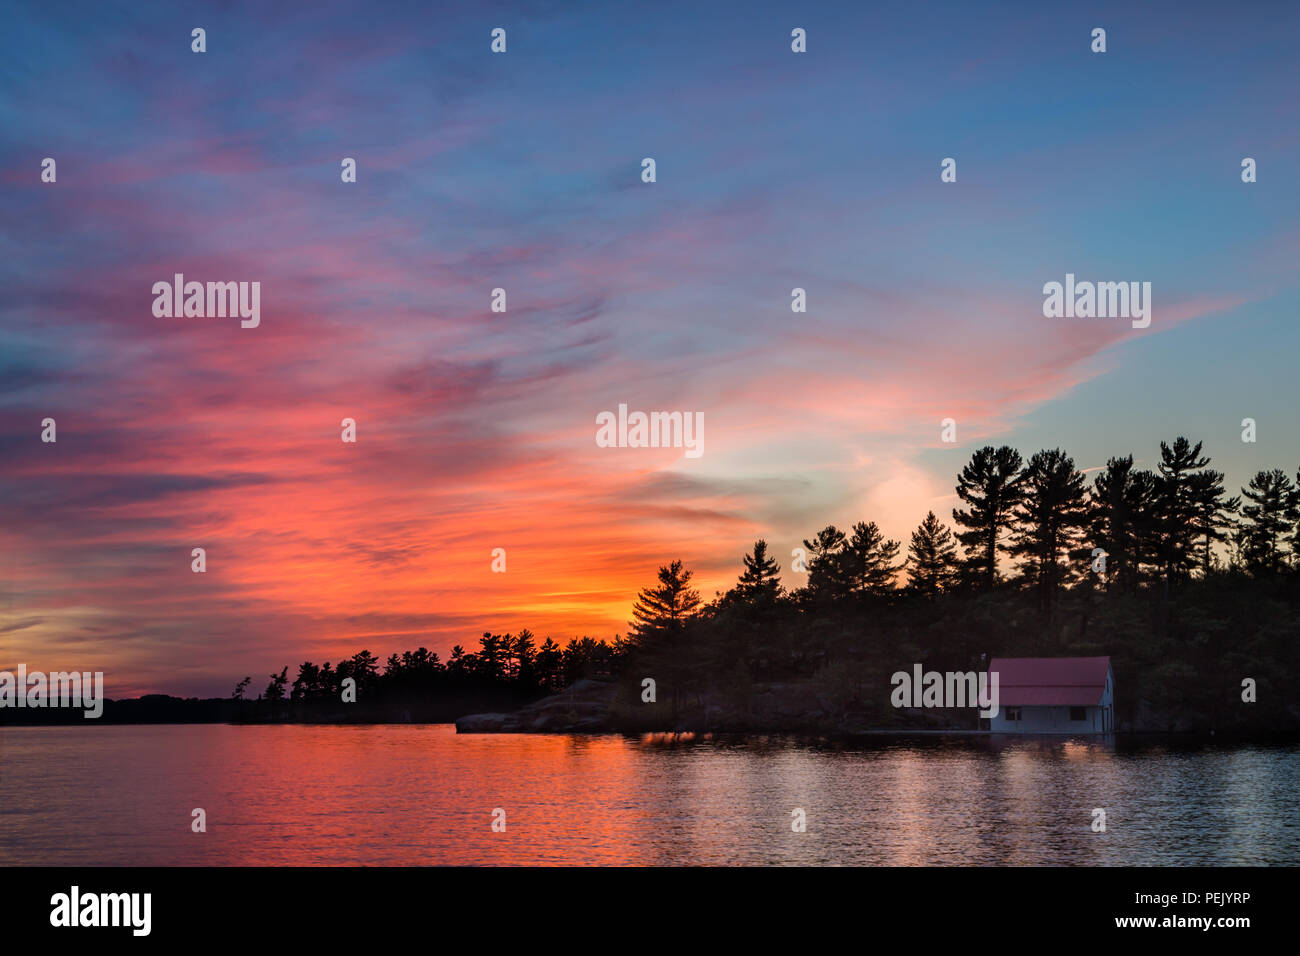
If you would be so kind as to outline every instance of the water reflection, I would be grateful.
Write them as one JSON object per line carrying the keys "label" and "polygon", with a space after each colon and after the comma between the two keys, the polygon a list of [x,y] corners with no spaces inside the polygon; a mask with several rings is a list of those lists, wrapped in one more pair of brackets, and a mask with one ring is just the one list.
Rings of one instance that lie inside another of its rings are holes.
{"label": "water reflection", "polygon": [[[0,864],[693,864],[1039,865],[1044,864],[1300,864],[1300,778],[1296,747],[1135,748],[1113,738],[875,738],[859,742],[689,735],[601,736],[457,736],[450,726],[196,726],[0,729]],[[190,832],[191,809],[207,811],[208,833]],[[1091,831],[1094,808],[1106,810],[1106,833]],[[505,809],[507,832],[491,832],[491,814]],[[796,807],[807,815],[807,833],[790,828]]]}

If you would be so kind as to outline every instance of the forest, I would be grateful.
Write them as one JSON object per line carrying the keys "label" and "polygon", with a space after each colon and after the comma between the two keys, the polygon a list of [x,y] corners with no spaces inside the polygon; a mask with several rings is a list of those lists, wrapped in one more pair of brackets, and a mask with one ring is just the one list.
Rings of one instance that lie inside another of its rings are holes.
{"label": "forest", "polygon": [[[1162,444],[1155,470],[1135,468],[1133,456],[1111,458],[1088,482],[1071,457],[1059,449],[1038,451],[1027,460],[1008,446],[977,449],[956,478],[957,506],[949,524],[929,512],[904,543],[884,538],[874,521],[823,528],[804,542],[793,572],[806,574],[798,588],[783,587],[780,566],[761,539],[742,557],[735,585],[706,601],[692,585],[692,573],[679,559],[668,562],[638,595],[626,635],[570,640],[564,647],[528,632],[483,635],[475,652],[456,647],[445,661],[423,648],[390,657],[383,666],[366,651],[333,667],[304,662],[291,680],[288,668],[273,676],[254,711],[291,715],[317,701],[339,701],[344,678],[355,679],[358,700],[413,719],[432,710],[508,710],[585,679],[611,682],[608,729],[850,732],[867,728],[974,727],[972,713],[902,713],[889,706],[890,674],[918,663],[938,670],[980,670],[991,656],[1112,656],[1121,730],[1291,732],[1300,727],[1295,682],[1300,676],[1296,607],[1300,592],[1300,490],[1282,469],[1262,470],[1231,496],[1199,443],[1181,437]],[[1255,683],[1255,701],[1242,700],[1245,679]],[[645,701],[645,679],[655,681],[654,704]]]}

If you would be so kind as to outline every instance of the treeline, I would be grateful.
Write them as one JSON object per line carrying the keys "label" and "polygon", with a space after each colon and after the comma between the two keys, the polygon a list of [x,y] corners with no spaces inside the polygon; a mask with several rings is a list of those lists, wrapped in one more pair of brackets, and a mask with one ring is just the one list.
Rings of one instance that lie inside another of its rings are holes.
{"label": "treeline", "polygon": [[[1296,608],[1300,587],[1300,496],[1285,472],[1260,471],[1238,495],[1229,495],[1201,445],[1181,438],[1162,444],[1156,470],[1135,469],[1132,456],[1111,459],[1090,483],[1063,450],[1042,450],[1025,461],[1013,447],[981,447],[958,474],[951,528],[931,511],[912,534],[906,551],[871,522],[824,528],[795,551],[792,571],[807,573],[805,584],[787,591],[765,541],[756,541],[734,586],[704,604],[681,561],[660,568],[658,583],[640,593],[622,664],[627,676],[618,720],[629,727],[664,721],[663,713],[639,705],[640,680],[655,677],[674,726],[755,728],[799,725],[803,711],[809,729],[895,726],[906,717],[888,705],[889,675],[917,663],[943,670],[982,669],[990,656],[1112,656],[1116,672],[1122,730],[1300,729],[1294,685],[1300,671]],[[1242,701],[1244,679],[1256,682],[1256,702]]]}
{"label": "treeline", "polygon": [[[626,638],[538,642],[532,633],[484,634],[475,653],[456,646],[445,661],[423,647],[380,662],[366,650],[332,666],[303,662],[292,679],[286,666],[257,698],[240,704],[247,719],[378,719],[447,720],[473,712],[510,710],[586,678],[617,682],[610,729],[846,730],[893,727],[937,716],[900,713],[889,705],[890,674],[918,663],[938,670],[982,670],[989,656],[1111,656],[1117,677],[1117,712],[1122,730],[1300,730],[1294,683],[1300,679],[1300,492],[1283,470],[1261,471],[1233,496],[1199,444],[1180,438],[1161,446],[1155,470],[1135,468],[1133,457],[1112,458],[1090,482],[1061,449],[1039,451],[1026,461],[1013,447],[981,447],[958,474],[951,526],[929,512],[911,535],[906,549],[867,520],[845,530],[827,525],[795,550],[791,571],[807,576],[792,590],[781,583],[781,568],[763,540],[756,541],[732,587],[706,602],[691,585],[692,573],[678,560],[659,569],[657,583],[639,592]],[[974,715],[945,713],[937,718],[964,726]],[[1255,682],[1255,702],[1241,699],[1245,679]],[[647,706],[646,678],[654,682],[655,707]],[[241,702],[252,679],[246,677],[233,694]]]}
{"label": "treeline", "polygon": [[[1237,570],[1255,577],[1273,577],[1291,569],[1300,548],[1300,494],[1282,469],[1259,471],[1239,496],[1227,496],[1222,473],[1210,468],[1201,444],[1179,437],[1172,445],[1162,442],[1156,471],[1135,468],[1133,457],[1111,458],[1089,485],[1071,457],[1059,449],[1038,451],[1026,463],[1016,449],[985,447],[976,452],[957,478],[956,492],[964,507],[952,510],[955,532],[930,513],[912,534],[906,558],[897,564],[900,542],[884,540],[875,523],[857,523],[849,535],[830,525],[804,544],[808,556],[809,596],[893,591],[905,570],[907,589],[929,595],[961,589],[989,591],[1003,582],[1002,565],[1010,563],[1010,583],[1032,589],[1047,610],[1063,588],[1081,584],[1129,594],[1158,581],[1166,591],[1221,569]],[[1217,551],[1221,543],[1227,546],[1226,561]]]}
{"label": "treeline", "polygon": [[476,652],[467,652],[457,644],[445,661],[424,647],[391,656],[383,664],[367,649],[335,664],[303,661],[291,680],[288,665],[275,675],[255,700],[247,697],[251,676],[239,682],[232,695],[244,719],[374,719],[451,720],[472,710],[493,709],[508,710],[586,678],[608,680],[614,675],[618,656],[626,650],[626,642],[617,636],[612,643],[587,637],[572,639],[563,648],[549,637],[539,643],[527,628],[516,634],[483,633]]}

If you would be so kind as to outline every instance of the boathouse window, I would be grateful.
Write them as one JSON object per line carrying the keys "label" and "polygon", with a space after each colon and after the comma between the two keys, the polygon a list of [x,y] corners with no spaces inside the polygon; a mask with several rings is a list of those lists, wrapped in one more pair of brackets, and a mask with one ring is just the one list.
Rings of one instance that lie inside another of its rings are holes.
{"label": "boathouse window", "polygon": [[1021,709],[1018,707],[1008,707],[1006,710],[1006,721],[1019,721],[1022,719],[1021,714]]}
{"label": "boathouse window", "polygon": [[1087,718],[1085,707],[1073,706],[1070,709],[1070,721],[1085,721]]}

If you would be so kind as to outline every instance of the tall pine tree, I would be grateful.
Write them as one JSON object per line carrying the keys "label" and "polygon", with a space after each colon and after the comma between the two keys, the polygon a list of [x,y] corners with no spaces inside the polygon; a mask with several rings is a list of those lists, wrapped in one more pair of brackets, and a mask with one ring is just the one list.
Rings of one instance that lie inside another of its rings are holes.
{"label": "tall pine tree", "polygon": [[1226,541],[1235,523],[1234,516],[1240,508],[1241,497],[1225,498],[1224,473],[1208,469],[1195,473],[1190,480],[1194,515],[1192,523],[1197,540],[1198,562],[1203,578],[1209,575],[1213,565],[1212,549],[1215,542]]}
{"label": "tall pine tree", "polygon": [[1085,481],[1083,474],[1076,469],[1072,458],[1059,449],[1039,451],[1033,455],[1025,469],[1021,486],[1023,494],[1014,514],[1015,524],[1012,534],[1012,553],[1023,560],[1022,569],[1025,579],[1038,589],[1042,609],[1051,609],[1058,589],[1069,577],[1071,554],[1079,548],[1081,531],[1087,520]]}
{"label": "tall pine tree", "polygon": [[1158,511],[1160,522],[1160,557],[1167,587],[1188,577],[1198,563],[1196,544],[1197,493],[1198,473],[1209,464],[1210,458],[1201,456],[1202,442],[1192,443],[1180,435],[1171,446],[1164,442],[1160,442],[1161,458],[1159,465]]}
{"label": "tall pine tree", "polygon": [[[653,669],[661,683],[666,681],[672,712],[675,719],[683,695],[687,674],[683,667],[682,635],[700,607],[699,592],[689,586],[692,574],[679,559],[658,570],[658,585],[641,591],[634,606],[629,636],[642,650],[644,662]],[[569,659],[578,655],[565,648],[566,676],[571,677],[574,671]]]}
{"label": "tall pine tree", "polygon": [[858,522],[841,555],[844,565],[844,577],[851,591],[857,593],[883,593],[892,589],[899,566],[894,564],[900,548],[900,542],[885,539],[875,523]]}
{"label": "tall pine tree", "polygon": [[641,590],[633,609],[634,621],[630,623],[630,631],[640,642],[661,637],[673,638],[683,630],[687,620],[696,613],[700,604],[699,592],[689,586],[692,576],[680,560],[675,560],[668,566],[660,567],[658,574],[659,585]]}
{"label": "tall pine tree", "polygon": [[808,554],[808,589],[814,596],[836,598],[845,596],[850,588],[846,577],[843,553],[847,543],[846,535],[832,524],[820,531],[812,541],[805,539],[802,543]]}
{"label": "tall pine tree", "polygon": [[1127,593],[1135,593],[1142,579],[1142,564],[1152,560],[1157,480],[1153,472],[1133,469],[1133,456],[1109,459],[1105,469],[1096,476],[1089,497],[1090,506],[1089,525],[1092,545],[1106,551],[1106,570],[1107,588]]}
{"label": "tall pine tree", "polygon": [[1020,496],[1022,458],[1016,450],[1006,446],[997,449],[987,446],[978,450],[959,475],[956,490],[959,498],[969,506],[964,510],[953,509],[953,517],[958,526],[967,530],[956,533],[965,551],[964,569],[972,582],[985,589],[992,589],[998,581],[998,553],[1009,550],[999,539],[1007,528],[1010,516]]}
{"label": "tall pine tree", "polygon": [[1248,502],[1240,508],[1246,520],[1242,527],[1242,552],[1247,570],[1258,576],[1267,576],[1279,573],[1285,567],[1286,559],[1282,544],[1285,534],[1297,521],[1297,489],[1281,469],[1257,472],[1247,488],[1242,489],[1243,498]]}
{"label": "tall pine tree", "polygon": [[923,522],[912,533],[909,548],[908,568],[909,586],[917,592],[931,597],[953,587],[956,581],[957,555],[955,541],[949,528],[938,521],[934,513],[930,511]]}
{"label": "tall pine tree", "polygon": [[766,540],[759,539],[755,542],[752,554],[745,555],[742,560],[744,569],[730,595],[733,600],[751,606],[760,607],[772,605],[782,592],[779,576],[780,566],[768,553]]}

